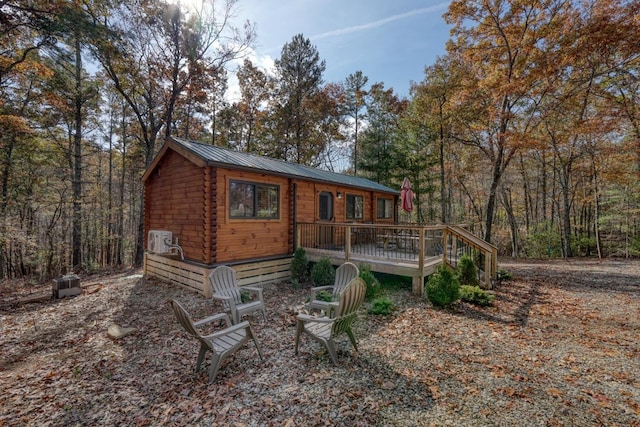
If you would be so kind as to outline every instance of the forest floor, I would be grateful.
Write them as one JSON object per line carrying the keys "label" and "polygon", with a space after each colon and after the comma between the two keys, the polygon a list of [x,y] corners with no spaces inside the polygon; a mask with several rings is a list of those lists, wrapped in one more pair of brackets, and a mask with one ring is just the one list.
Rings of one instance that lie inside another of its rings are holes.
{"label": "forest floor", "polygon": [[[198,344],[179,327],[166,300],[178,298],[197,319],[216,311],[212,302],[191,291],[142,277],[139,271],[102,277],[83,277],[84,294],[72,298],[38,300],[37,295],[50,293],[50,285],[29,286],[14,282],[0,283],[0,426],[146,425],[285,426],[474,426],[640,426],[640,260],[568,260],[539,261],[503,259],[498,266],[512,273],[514,278],[496,285],[494,306],[483,308],[460,302],[448,309],[435,309],[427,300],[410,295],[410,288],[396,287],[386,292],[398,308],[390,317],[373,316],[363,305],[355,329],[360,351],[354,352],[345,336],[339,343],[339,364],[334,366],[322,346],[303,335],[300,353],[294,356],[295,314],[308,294],[308,289],[294,289],[288,282],[264,286],[268,322],[260,316],[249,317],[266,358],[262,362],[251,343],[226,360],[212,385],[204,372],[194,373]],[[107,329],[112,323],[136,328],[137,332],[116,341],[107,337]]]}

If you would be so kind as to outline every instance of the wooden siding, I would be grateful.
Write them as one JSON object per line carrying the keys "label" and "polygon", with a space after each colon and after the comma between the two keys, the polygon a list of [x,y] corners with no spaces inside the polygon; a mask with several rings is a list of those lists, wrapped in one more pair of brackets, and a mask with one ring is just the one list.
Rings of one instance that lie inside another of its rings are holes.
{"label": "wooden siding", "polygon": [[[296,181],[297,185],[297,222],[321,222],[319,219],[319,197],[321,192],[329,192],[333,194],[334,202],[334,220],[329,222],[345,223],[350,222],[362,223],[377,222],[394,222],[394,218],[383,220],[376,219],[377,209],[376,204],[378,198],[383,198],[392,199],[395,203],[397,200],[397,196],[385,193],[375,192],[328,184],[305,181]],[[346,214],[346,203],[347,195],[363,196],[363,219],[347,219]],[[337,195],[338,192],[342,193],[342,198],[338,200]]]}
{"label": "wooden siding", "polygon": [[[216,168],[216,205],[217,225],[214,233],[216,237],[215,250],[217,263],[221,263],[260,258],[270,256],[287,255],[291,253],[290,240],[290,195],[289,182],[287,178],[258,173]],[[280,198],[278,219],[234,219],[229,217],[228,200],[229,181],[238,180],[254,183],[278,185]]]}
{"label": "wooden siding", "polygon": [[145,182],[145,232],[147,236],[149,230],[167,230],[172,232],[175,242],[176,237],[183,249],[185,258],[196,261],[207,263],[211,262],[207,253],[206,216],[206,206],[204,202],[208,196],[205,190],[205,168],[197,166],[190,160],[178,154],[172,150],[168,150],[157,164],[154,171]]}
{"label": "wooden siding", "polygon": [[315,186],[313,182],[303,181],[296,181],[297,188],[296,190],[297,196],[296,205],[297,216],[296,220],[299,222],[315,222],[317,217],[317,197],[315,191]]}

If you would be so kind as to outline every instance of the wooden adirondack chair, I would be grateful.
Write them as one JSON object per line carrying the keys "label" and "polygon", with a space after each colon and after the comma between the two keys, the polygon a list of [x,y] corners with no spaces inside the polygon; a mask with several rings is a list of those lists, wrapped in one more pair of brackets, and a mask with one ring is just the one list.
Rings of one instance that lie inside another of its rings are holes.
{"label": "wooden adirondack chair", "polygon": [[[266,321],[266,311],[261,288],[246,286],[240,288],[237,284],[237,278],[235,270],[227,266],[219,266],[210,273],[209,280],[213,290],[212,298],[221,301],[225,311],[231,313],[233,323],[239,323],[243,315],[251,313],[255,311],[261,310],[265,321]],[[256,295],[256,299],[247,303],[243,303],[241,297],[241,290],[246,291],[252,294]]]}
{"label": "wooden adirondack chair", "polygon": [[[316,309],[323,310],[327,315],[331,316],[333,310],[336,306],[340,295],[351,281],[359,275],[359,270],[357,266],[350,262],[345,262],[337,268],[334,283],[335,285],[315,287],[311,288],[311,294],[310,301],[307,305],[308,310]],[[332,301],[323,301],[317,299],[317,294],[323,290],[332,292]]]}
{"label": "wooden adirondack chair", "polygon": [[[219,369],[223,359],[239,350],[247,341],[252,340],[255,344],[259,355],[262,361],[263,357],[259,344],[252,331],[250,324],[246,321],[233,325],[232,326],[228,315],[224,313],[214,315],[195,322],[191,318],[189,314],[179,302],[175,300],[171,300],[170,302],[177,320],[188,333],[200,341],[200,348],[197,361],[196,372],[200,370],[203,361],[207,351],[211,351],[212,358],[209,370],[209,383],[213,381]],[[231,325],[217,332],[207,335],[202,335],[197,329],[203,326],[221,320],[225,321],[226,325]]]}
{"label": "wooden adirondack chair", "polygon": [[337,365],[337,353],[335,348],[334,339],[343,333],[347,334],[353,347],[357,352],[357,343],[352,331],[351,326],[357,316],[357,311],[364,299],[366,291],[366,284],[361,278],[356,277],[349,283],[339,297],[339,303],[334,318],[326,317],[314,317],[309,315],[301,314],[297,315],[297,327],[295,347],[295,354],[298,354],[299,341],[302,333],[306,333],[314,339],[321,343],[326,347],[333,362]]}

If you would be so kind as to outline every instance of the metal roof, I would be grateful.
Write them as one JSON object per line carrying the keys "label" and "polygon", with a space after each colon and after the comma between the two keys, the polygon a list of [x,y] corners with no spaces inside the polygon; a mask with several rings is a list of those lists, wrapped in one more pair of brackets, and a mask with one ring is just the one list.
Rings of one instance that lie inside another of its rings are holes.
{"label": "metal roof", "polygon": [[201,158],[212,166],[226,166],[253,169],[286,176],[306,179],[365,189],[397,194],[400,192],[365,178],[351,176],[275,159],[248,153],[236,151],[220,147],[175,137],[170,137],[173,141]]}

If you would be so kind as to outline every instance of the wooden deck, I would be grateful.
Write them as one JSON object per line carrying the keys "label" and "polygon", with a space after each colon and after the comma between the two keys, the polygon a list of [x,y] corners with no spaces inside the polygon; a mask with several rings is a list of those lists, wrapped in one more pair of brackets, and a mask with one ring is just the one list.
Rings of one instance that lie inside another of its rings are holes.
{"label": "wooden deck", "polygon": [[[296,229],[296,247],[304,247],[310,261],[317,261],[327,256],[335,266],[349,260],[359,265],[368,264],[372,271],[411,277],[413,284],[413,294],[423,295],[425,278],[434,272],[439,265],[443,263],[455,268],[460,257],[464,254],[470,255],[475,262],[479,277],[486,288],[491,289],[497,276],[497,249],[459,226],[425,226],[372,224],[298,223]],[[144,268],[145,274],[178,284],[201,293],[208,298],[212,295],[208,280],[209,273],[216,266],[178,260],[173,257],[146,252]],[[227,263],[237,271],[239,285],[261,284],[290,279],[291,256],[283,256],[276,259],[258,260]]]}
{"label": "wooden deck", "polygon": [[412,277],[413,294],[423,295],[425,278],[434,272],[440,264],[445,263],[455,268],[458,260],[463,254],[467,254],[473,258],[478,269],[478,274],[486,288],[491,288],[497,274],[497,249],[459,226],[428,226],[365,224],[336,224],[298,223],[296,231],[296,246],[304,248],[310,260],[317,261],[323,257],[328,257],[334,265],[347,261],[369,265],[373,271]]}

